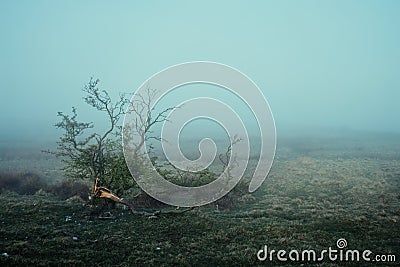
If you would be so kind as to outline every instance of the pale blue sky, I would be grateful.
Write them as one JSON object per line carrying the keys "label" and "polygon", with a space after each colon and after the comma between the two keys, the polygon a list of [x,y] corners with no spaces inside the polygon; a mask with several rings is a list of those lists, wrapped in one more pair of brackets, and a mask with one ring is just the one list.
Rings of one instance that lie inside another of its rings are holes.
{"label": "pale blue sky", "polygon": [[81,117],[91,120],[92,116],[83,104],[81,89],[91,76],[100,78],[104,87],[111,89],[113,95],[120,91],[132,92],[153,74],[171,65],[194,60],[217,61],[241,70],[258,84],[269,101],[275,118],[278,131],[287,127],[319,127],[348,128],[359,130],[400,132],[400,30],[400,1],[387,1],[22,1],[0,1],[0,72],[1,104],[0,109],[1,139],[10,134],[17,136],[23,135],[48,138],[49,134],[54,132],[52,126],[57,120],[56,111],[69,111],[72,105],[84,111]]}

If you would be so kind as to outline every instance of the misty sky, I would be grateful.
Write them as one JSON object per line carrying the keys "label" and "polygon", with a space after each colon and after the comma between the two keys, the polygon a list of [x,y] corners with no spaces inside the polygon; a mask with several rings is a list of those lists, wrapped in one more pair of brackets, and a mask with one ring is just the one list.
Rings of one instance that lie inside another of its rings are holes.
{"label": "misty sky", "polygon": [[278,137],[280,129],[313,128],[327,128],[393,132],[400,132],[400,30],[400,1],[107,1],[0,1],[0,73],[1,103],[0,108],[1,138],[5,140],[10,137],[41,138],[52,138],[56,132],[52,126],[57,120],[57,111],[69,112],[72,105],[78,107],[82,119],[96,121],[93,115],[83,102],[81,89],[91,76],[101,79],[101,86],[110,90],[113,96],[120,91],[133,92],[151,75],[169,66],[184,62],[197,60],[214,61],[229,65],[245,73],[261,88],[270,104],[276,122]]}

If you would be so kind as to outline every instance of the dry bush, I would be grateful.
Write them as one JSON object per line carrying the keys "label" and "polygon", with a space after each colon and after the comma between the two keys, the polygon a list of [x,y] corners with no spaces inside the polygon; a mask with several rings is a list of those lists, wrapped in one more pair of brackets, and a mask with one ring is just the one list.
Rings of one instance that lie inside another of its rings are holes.
{"label": "dry bush", "polygon": [[24,173],[0,173],[0,191],[11,191],[15,192],[19,194],[26,194],[30,195],[34,194],[39,190],[44,188],[45,184],[42,180],[39,175],[29,172]]}
{"label": "dry bush", "polygon": [[140,193],[133,197],[133,202],[135,206],[142,208],[159,208],[164,207],[167,205],[163,203],[152,197],[143,191]]}
{"label": "dry bush", "polygon": [[90,195],[90,191],[89,186],[81,182],[75,181],[73,181],[69,179],[66,179],[56,184],[50,185],[48,186],[47,191],[56,195],[62,198],[63,199],[67,199],[74,196],[78,196],[82,199],[87,200],[89,195]]}

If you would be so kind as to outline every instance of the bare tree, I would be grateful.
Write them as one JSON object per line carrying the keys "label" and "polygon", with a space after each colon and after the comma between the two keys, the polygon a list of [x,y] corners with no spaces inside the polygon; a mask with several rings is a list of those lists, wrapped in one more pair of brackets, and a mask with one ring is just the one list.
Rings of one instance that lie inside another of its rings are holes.
{"label": "bare tree", "polygon": [[167,113],[178,107],[173,107],[167,108],[158,113],[154,114],[154,107],[152,107],[152,102],[157,95],[157,91],[148,87],[145,95],[138,95],[137,98],[133,99],[128,108],[128,112],[134,115],[135,120],[131,122],[124,130],[131,132],[125,136],[132,134],[138,136],[139,142],[135,143],[129,143],[133,146],[132,150],[134,157],[138,157],[142,156],[141,151],[146,142],[152,139],[157,141],[161,141],[161,137],[152,135],[153,134],[152,127],[158,123],[163,122],[167,120]]}

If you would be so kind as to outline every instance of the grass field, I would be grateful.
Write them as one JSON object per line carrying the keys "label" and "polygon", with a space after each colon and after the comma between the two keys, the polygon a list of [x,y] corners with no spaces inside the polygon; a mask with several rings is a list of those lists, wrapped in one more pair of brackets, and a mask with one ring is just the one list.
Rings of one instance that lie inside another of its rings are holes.
{"label": "grass field", "polygon": [[[330,261],[327,257],[321,262],[313,263],[314,266],[398,266],[400,257],[400,142],[398,138],[367,138],[361,141],[353,140],[312,140],[288,141],[278,147],[277,156],[270,174],[264,184],[252,197],[245,195],[236,210],[216,210],[214,206],[201,207],[182,214],[167,214],[154,217],[134,215],[120,207],[102,211],[112,218],[99,219],[98,208],[89,206],[85,203],[71,203],[50,194],[23,195],[7,192],[0,193],[0,265],[39,266],[59,265],[80,266],[242,266],[310,265],[311,262],[278,261],[275,256],[273,264],[268,260],[262,262],[257,259],[257,252],[265,245],[274,250],[310,250],[321,251],[330,247],[337,250],[336,241],[341,238],[347,239],[347,246],[343,250],[371,250],[374,256],[378,254],[395,255],[396,262],[372,262]],[[15,163],[15,157],[0,161],[2,169]],[[40,169],[41,174],[47,171]]]}

